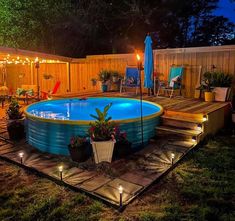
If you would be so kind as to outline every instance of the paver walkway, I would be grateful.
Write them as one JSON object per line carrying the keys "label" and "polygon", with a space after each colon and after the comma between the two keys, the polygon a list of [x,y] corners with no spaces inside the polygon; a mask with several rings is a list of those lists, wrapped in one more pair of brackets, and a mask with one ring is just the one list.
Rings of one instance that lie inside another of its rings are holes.
{"label": "paver walkway", "polygon": [[[120,183],[123,187],[123,193],[122,197],[123,203],[123,208],[146,189],[150,185],[157,180],[173,166],[171,157],[173,152],[175,155],[174,164],[189,151],[194,145],[182,142],[180,145],[174,145],[168,140],[159,139],[155,142],[151,142],[147,147],[127,158],[114,161],[110,164],[107,163],[96,166],[93,160],[90,158],[87,162],[78,164],[71,161],[69,157],[59,156],[40,152],[25,142],[24,140],[16,143],[9,141],[6,127],[6,123],[4,120],[0,120],[0,157],[14,162],[20,165],[21,161],[19,155],[20,151],[24,153],[23,160],[23,166],[35,170],[53,180],[55,180],[69,186],[74,189],[85,192],[89,195],[96,197],[118,208],[119,207],[120,197],[118,189]],[[60,181],[60,173],[58,169],[59,165],[63,165],[63,171],[62,175],[63,181]]]}

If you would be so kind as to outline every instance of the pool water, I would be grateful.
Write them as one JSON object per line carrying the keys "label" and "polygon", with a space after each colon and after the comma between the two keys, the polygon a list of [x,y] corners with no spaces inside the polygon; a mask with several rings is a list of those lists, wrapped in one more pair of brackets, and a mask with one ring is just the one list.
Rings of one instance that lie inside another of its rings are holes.
{"label": "pool water", "polygon": [[[27,110],[28,113],[38,117],[49,119],[68,120],[78,121],[80,120],[91,121],[95,119],[90,116],[90,114],[96,115],[96,108],[103,110],[106,105],[113,103],[109,110],[108,115],[112,117],[112,120],[123,120],[136,118],[140,117],[140,100],[117,98],[89,98],[85,100],[81,99],[73,98],[75,99],[67,99],[50,101],[38,103],[30,106]],[[147,116],[152,115],[159,111],[161,107],[156,106],[151,103],[143,102],[143,116]]]}

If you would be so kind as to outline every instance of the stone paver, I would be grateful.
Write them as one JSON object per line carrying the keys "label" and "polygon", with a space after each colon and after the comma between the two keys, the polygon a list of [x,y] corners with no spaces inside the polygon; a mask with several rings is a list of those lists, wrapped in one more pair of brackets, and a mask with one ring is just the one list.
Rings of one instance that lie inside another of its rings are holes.
{"label": "stone paver", "polygon": [[78,187],[80,187],[79,184],[81,184],[81,183],[90,179],[97,176],[98,174],[96,172],[92,171],[84,171],[82,172],[77,174],[66,179],[65,178],[65,182],[71,185]]}
{"label": "stone paver", "polygon": [[102,175],[95,177],[94,178],[89,180],[82,183],[82,185],[80,185],[81,188],[91,192],[97,189],[106,184],[113,179],[110,179],[112,178]]}
{"label": "stone paver", "polygon": [[77,174],[81,173],[85,171],[77,167],[73,167],[71,168],[70,168],[64,172],[64,179],[67,180],[65,179],[70,179],[74,176],[79,175]]}
{"label": "stone paver", "polygon": [[[103,186],[95,191],[95,193],[99,195],[104,199],[108,199],[110,202],[110,200],[117,205],[119,205],[120,199],[120,195],[118,189],[112,187],[107,185]],[[134,196],[128,193],[124,192],[123,191],[122,197],[123,203],[125,203],[133,197]]]}
{"label": "stone paver", "polygon": [[123,174],[120,178],[126,181],[146,187],[147,186],[153,182],[153,180],[146,177],[141,174],[140,174],[133,172],[130,172]]}
{"label": "stone paver", "polygon": [[7,144],[5,141],[1,140],[0,141],[0,146]]}
{"label": "stone paver", "polygon": [[139,185],[129,182],[119,178],[117,178],[108,183],[106,185],[110,186],[116,189],[118,189],[119,185],[122,185],[123,189],[123,191],[132,195],[133,195],[140,191],[143,187]]}
{"label": "stone paver", "polygon": [[5,138],[3,139],[9,140],[9,136],[7,131],[3,131],[0,135],[0,137]]}
{"label": "stone paver", "polygon": [[13,152],[13,153],[18,150],[20,149],[15,147],[14,147],[10,144],[6,144],[8,145],[1,146],[0,151],[0,155],[4,155],[9,154]]}

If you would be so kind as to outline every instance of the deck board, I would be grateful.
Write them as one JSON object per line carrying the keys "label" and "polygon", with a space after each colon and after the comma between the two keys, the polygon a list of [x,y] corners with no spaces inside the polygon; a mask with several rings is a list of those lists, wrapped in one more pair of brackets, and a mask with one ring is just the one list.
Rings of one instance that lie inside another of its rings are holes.
{"label": "deck board", "polygon": [[[161,105],[166,110],[182,112],[194,114],[208,114],[226,106],[229,105],[229,102],[206,102],[202,100],[191,98],[175,97],[170,99],[169,97],[165,97],[149,96],[145,94],[144,93],[143,98],[143,99],[149,101],[157,103]],[[86,97],[126,97],[139,99],[139,95],[137,95],[134,93],[127,93],[111,92],[107,92],[105,93],[101,93],[93,94],[95,93],[87,94],[86,93]],[[61,95],[57,97],[62,98],[70,97],[65,94]],[[76,97],[81,97],[81,94],[75,94],[74,92],[73,96]]]}

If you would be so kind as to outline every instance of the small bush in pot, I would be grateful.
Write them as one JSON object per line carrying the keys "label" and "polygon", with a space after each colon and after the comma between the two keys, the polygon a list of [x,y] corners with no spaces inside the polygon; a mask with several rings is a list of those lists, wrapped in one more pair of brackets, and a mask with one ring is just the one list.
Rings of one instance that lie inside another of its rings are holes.
{"label": "small bush in pot", "polygon": [[101,82],[102,92],[106,92],[108,90],[108,86],[110,83],[111,75],[111,71],[105,70],[101,70],[98,75],[99,82],[100,80]]}
{"label": "small bush in pot", "polygon": [[113,104],[106,105],[103,111],[100,111],[97,107],[96,110],[97,116],[91,114],[92,117],[96,120],[90,124],[91,126],[88,131],[89,135],[90,135],[95,162],[98,163],[103,162],[101,161],[111,162],[112,158],[115,140],[115,138],[117,127],[115,122],[111,121],[111,117],[108,117],[108,111],[112,105]]}
{"label": "small bush in pot", "polygon": [[97,116],[96,116],[92,114],[90,116],[97,120],[93,122],[92,122],[88,132],[92,141],[107,141],[115,139],[116,129],[117,131],[117,126],[115,122],[110,120],[113,118],[109,117],[108,116],[108,111],[112,105],[113,104],[109,104],[106,106],[105,107],[103,112],[101,111],[97,108],[96,109]]}
{"label": "small bush in pot", "polygon": [[8,118],[7,127],[8,132],[10,140],[19,140],[25,137],[24,126],[24,122],[23,113],[20,109],[20,107],[17,101],[18,100],[12,99],[8,108],[6,112]]}
{"label": "small bush in pot", "polygon": [[233,78],[234,77],[230,74],[226,74],[222,72],[214,72],[212,75],[213,81],[212,83],[213,87],[227,87],[225,88],[231,87]]}
{"label": "small bush in pot", "polygon": [[87,160],[89,156],[90,144],[89,139],[85,137],[78,136],[74,136],[70,138],[70,145],[69,143],[68,147],[70,154],[72,160],[78,162],[83,162]]}
{"label": "small bush in pot", "polygon": [[213,73],[211,72],[205,72],[203,75],[203,83],[201,84],[200,89],[204,90],[205,92],[205,101],[210,101],[208,102],[214,101],[214,95],[212,91],[213,77]]}

